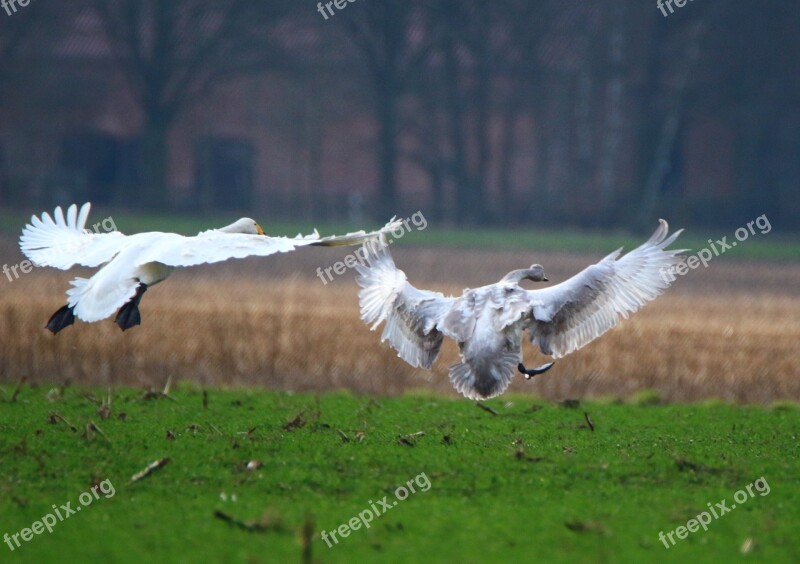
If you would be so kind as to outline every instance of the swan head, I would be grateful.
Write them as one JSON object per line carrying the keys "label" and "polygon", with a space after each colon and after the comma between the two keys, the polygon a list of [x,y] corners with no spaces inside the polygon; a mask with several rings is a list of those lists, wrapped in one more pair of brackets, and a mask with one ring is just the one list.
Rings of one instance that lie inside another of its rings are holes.
{"label": "swan head", "polygon": [[536,282],[545,282],[549,281],[545,274],[542,266],[538,264],[533,264],[526,272],[524,278]]}
{"label": "swan head", "polygon": [[537,263],[526,269],[520,269],[509,272],[500,282],[509,282],[517,284],[523,280],[530,280],[536,282],[544,282],[549,281],[545,275],[543,267]]}
{"label": "swan head", "polygon": [[227,233],[233,233],[259,235],[265,235],[265,233],[260,225],[254,220],[250,218],[242,218],[227,226],[218,230]]}

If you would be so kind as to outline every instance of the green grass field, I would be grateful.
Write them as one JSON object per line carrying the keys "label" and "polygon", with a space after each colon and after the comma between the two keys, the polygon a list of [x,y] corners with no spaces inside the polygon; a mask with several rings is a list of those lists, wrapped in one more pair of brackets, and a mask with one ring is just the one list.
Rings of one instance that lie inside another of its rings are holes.
{"label": "green grass field", "polygon": [[[403,237],[403,244],[420,246],[483,249],[525,250],[591,253],[607,253],[619,247],[631,249],[641,244],[647,234],[639,234],[573,230],[538,230],[525,227],[512,229],[490,228],[445,228],[430,224],[423,230],[414,229],[411,235]],[[88,223],[91,225],[111,216],[118,229],[127,234],[145,231],[170,231],[193,236],[200,231],[232,222],[236,218],[230,214],[210,217],[162,214],[116,213],[107,210],[93,210]],[[755,233],[720,256],[724,259],[761,259],[781,261],[800,261],[800,240],[796,234],[780,233],[777,228],[764,234],[754,226]],[[307,221],[279,221],[261,220],[269,234],[294,236],[298,233],[310,233],[316,226],[322,235],[339,234],[358,229],[378,228],[377,224],[354,225],[343,223],[315,223]],[[709,246],[708,239],[716,241],[726,235],[729,243],[735,241],[734,232],[738,225],[730,229],[690,228],[681,238],[682,245],[696,252]],[[0,211],[0,231],[17,235],[30,217],[29,213]],[[673,230],[681,225],[672,225]]]}
{"label": "green grass field", "polygon": [[[0,400],[0,534],[13,535],[67,502],[79,507],[79,495],[106,479],[113,485],[114,496],[99,494],[88,506],[11,552],[5,543],[0,545],[0,561],[69,561],[294,562],[390,561],[475,562],[530,560],[582,562],[715,561],[734,560],[797,562],[800,556],[797,526],[800,513],[798,442],[800,411],[795,407],[738,407],[716,403],[670,406],[597,403],[568,407],[510,395],[487,402],[498,414],[478,409],[473,402],[426,395],[385,398],[358,397],[343,393],[316,395],[247,390],[209,391],[205,408],[202,390],[182,385],[168,397],[146,398],[139,389],[114,389],[110,411],[101,406],[106,390],[69,387],[65,390],[6,386]],[[762,476],[770,493],[754,496],[668,550],[657,539],[722,500],[734,505],[734,494]],[[350,521],[385,496],[392,508],[329,548],[319,535]],[[170,463],[132,484],[131,477],[152,462],[168,457]],[[416,492],[394,505],[396,489],[416,478]],[[248,471],[249,460],[264,464]]]}

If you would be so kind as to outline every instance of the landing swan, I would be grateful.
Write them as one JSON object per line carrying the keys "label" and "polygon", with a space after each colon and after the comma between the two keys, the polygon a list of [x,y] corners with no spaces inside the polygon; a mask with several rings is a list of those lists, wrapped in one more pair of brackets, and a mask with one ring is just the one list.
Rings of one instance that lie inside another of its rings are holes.
{"label": "landing swan", "polygon": [[517,368],[527,377],[549,370],[552,362],[535,369],[526,369],[522,362],[521,341],[523,332],[527,329],[529,339],[545,354],[557,359],[587,345],[659,295],[669,286],[668,278],[661,275],[663,270],[681,262],[680,250],[664,250],[681,234],[681,229],[668,237],[668,222],[660,220],[659,226],[648,241],[620,258],[621,248],[562,283],[547,288],[528,291],[518,285],[522,280],[547,281],[541,264],[510,272],[497,283],[464,291],[460,297],[447,297],[440,293],[417,289],[408,282],[405,274],[395,266],[387,247],[377,242],[364,243],[368,265],[357,265],[361,319],[374,330],[385,321],[381,341],[387,341],[410,366],[430,369],[438,355],[445,335],[459,344],[461,361],[449,367],[449,377],[456,390],[469,399],[487,399],[503,393],[510,383]]}

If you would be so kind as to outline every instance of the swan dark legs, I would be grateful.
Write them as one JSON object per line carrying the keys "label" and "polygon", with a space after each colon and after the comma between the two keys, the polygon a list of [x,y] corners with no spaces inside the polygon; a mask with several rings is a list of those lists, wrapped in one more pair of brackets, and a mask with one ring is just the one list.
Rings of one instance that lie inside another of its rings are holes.
{"label": "swan dark legs", "polygon": [[133,327],[141,323],[141,318],[138,306],[143,295],[147,289],[147,284],[141,283],[137,288],[135,296],[128,302],[120,308],[115,319],[115,323],[124,331]]}
{"label": "swan dark legs", "polygon": [[45,327],[54,334],[56,334],[63,329],[73,324],[75,319],[72,307],[65,305],[53,314]]}
{"label": "swan dark legs", "polygon": [[554,364],[554,362],[550,362],[542,365],[538,367],[531,369],[527,369],[521,361],[518,365],[518,371],[524,375],[527,380],[534,376],[545,372],[551,368]]}

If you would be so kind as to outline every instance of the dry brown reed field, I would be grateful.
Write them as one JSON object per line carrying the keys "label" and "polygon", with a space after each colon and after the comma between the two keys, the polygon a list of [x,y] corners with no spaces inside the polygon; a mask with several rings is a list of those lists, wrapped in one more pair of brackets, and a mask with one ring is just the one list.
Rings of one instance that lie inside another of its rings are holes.
{"label": "dry brown reed field", "polygon": [[[352,270],[325,286],[314,273],[344,257],[348,249],[307,249],[293,254],[186,269],[148,291],[142,302],[143,325],[122,333],[110,319],[95,324],[78,323],[54,337],[44,327],[48,317],[65,302],[64,292],[72,276],[90,271],[63,272],[40,268],[12,282],[0,277],[0,380],[10,385],[25,377],[29,382],[104,385],[163,386],[168,379],[193,381],[203,386],[257,386],[288,391],[346,389],[359,393],[397,394],[414,389],[430,389],[456,396],[447,378],[447,366],[456,359],[457,346],[447,340],[434,372],[412,369],[359,320],[356,286]],[[800,399],[800,264],[717,260],[704,269],[698,269],[679,279],[668,293],[587,347],[559,361],[551,371],[528,382],[518,377],[510,389],[556,400],[579,397],[627,397],[642,390],[655,390],[667,401],[690,401],[711,398],[753,403]],[[400,246],[392,249],[397,263],[417,286],[455,293],[498,280],[507,271],[541,262],[552,282],[562,281],[602,256],[443,249],[424,249]],[[0,240],[1,256],[21,259],[11,237]],[[524,351],[527,364],[534,365],[544,358],[526,343]]]}

